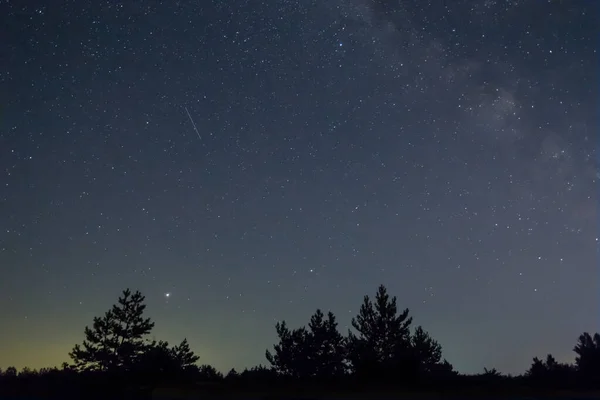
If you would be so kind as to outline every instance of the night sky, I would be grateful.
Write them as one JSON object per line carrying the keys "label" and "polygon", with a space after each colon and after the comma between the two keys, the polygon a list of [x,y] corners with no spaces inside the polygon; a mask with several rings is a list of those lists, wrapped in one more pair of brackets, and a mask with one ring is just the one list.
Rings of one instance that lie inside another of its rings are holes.
{"label": "night sky", "polygon": [[444,355],[460,372],[480,372],[486,367],[513,373],[524,372],[533,357],[552,353],[560,360],[573,360],[572,349],[580,332],[600,330],[600,281],[598,271],[597,181],[600,177],[598,157],[598,45],[600,1],[434,1],[350,0],[54,1],[3,0],[0,9],[0,367],[60,365],[94,316],[103,315],[127,286],[146,295],[148,315],[156,321],[155,337],[176,344],[186,336],[201,360],[223,371],[266,363],[263,352],[276,341],[274,324],[284,318],[293,327],[306,324],[317,307],[335,312],[345,333],[365,294],[373,295],[381,282],[444,347]]}

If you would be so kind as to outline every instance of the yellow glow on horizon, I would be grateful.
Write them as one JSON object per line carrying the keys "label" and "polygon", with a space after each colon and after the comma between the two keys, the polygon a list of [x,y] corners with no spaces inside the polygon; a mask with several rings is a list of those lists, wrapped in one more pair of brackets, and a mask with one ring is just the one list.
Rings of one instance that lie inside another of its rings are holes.
{"label": "yellow glow on horizon", "polygon": [[2,364],[0,368],[5,369],[10,366],[14,366],[18,371],[25,367],[33,369],[37,369],[49,367],[59,367],[64,362],[69,360],[68,354],[71,350],[75,342],[71,343],[66,342],[62,343],[41,340],[29,340],[20,342],[16,345],[9,346],[5,347],[0,343],[0,352],[2,355]]}

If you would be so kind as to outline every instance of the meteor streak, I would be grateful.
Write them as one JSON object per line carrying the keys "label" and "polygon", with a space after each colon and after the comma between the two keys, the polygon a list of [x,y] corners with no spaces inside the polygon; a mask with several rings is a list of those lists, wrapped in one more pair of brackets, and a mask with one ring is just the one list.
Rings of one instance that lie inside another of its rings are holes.
{"label": "meteor streak", "polygon": [[198,131],[196,125],[193,120],[187,108],[188,107],[184,107],[187,114],[193,126],[193,127],[199,138],[200,140],[201,138],[201,136]]}

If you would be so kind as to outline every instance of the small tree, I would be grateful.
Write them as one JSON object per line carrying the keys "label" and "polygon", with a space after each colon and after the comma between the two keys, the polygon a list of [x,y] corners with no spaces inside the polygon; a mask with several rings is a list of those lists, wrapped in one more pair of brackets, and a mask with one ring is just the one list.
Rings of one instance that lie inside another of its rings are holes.
{"label": "small tree", "polygon": [[34,377],[39,375],[39,372],[34,369],[32,369],[28,367],[23,367],[19,373],[18,374],[19,377],[22,378],[27,378]]}
{"label": "small tree", "polygon": [[222,380],[223,378],[223,374],[215,369],[213,366],[206,364],[199,366],[199,373],[202,379],[209,381],[213,381]]}
{"label": "small tree", "polygon": [[235,381],[239,380],[240,376],[240,375],[235,368],[232,368],[227,374],[225,377],[226,380],[231,381]]}
{"label": "small tree", "polygon": [[273,368],[269,368],[261,364],[258,365],[251,368],[250,369],[246,368],[240,373],[240,382],[266,383],[271,383],[275,381],[278,376],[277,371]]}
{"label": "small tree", "polygon": [[279,338],[279,343],[274,346],[274,354],[266,349],[266,358],[277,373],[286,376],[296,378],[304,378],[310,375],[306,350],[308,341],[307,338],[307,332],[304,327],[294,330],[290,330],[287,326],[286,321],[276,323],[276,331]]}
{"label": "small tree", "polygon": [[114,305],[102,318],[94,317],[92,328],[85,327],[85,339],[81,345],[77,344],[69,355],[74,360],[74,368],[78,370],[103,370],[101,371],[120,369],[129,370],[134,367],[139,358],[148,348],[148,342],[146,337],[151,331],[155,324],[148,318],[144,318],[143,314],[146,307],[144,303],[145,297],[138,291],[133,293],[127,288],[118,299],[118,304]]}
{"label": "small tree", "polygon": [[533,358],[532,364],[525,374],[525,376],[537,384],[554,387],[570,385],[574,376],[574,369],[572,365],[557,362],[555,358],[549,353],[544,361],[536,357]]}
{"label": "small tree", "polygon": [[442,359],[442,349],[440,344],[435,340],[419,325],[415,330],[411,338],[411,343],[414,354],[422,372],[429,373],[433,372],[435,370],[440,370],[437,367],[440,363]]}
{"label": "small tree", "polygon": [[172,356],[176,362],[178,367],[183,370],[194,368],[196,364],[200,357],[198,356],[190,349],[189,344],[185,337],[182,342],[178,345],[173,347],[171,351]]}
{"label": "small tree", "polygon": [[484,371],[480,376],[486,379],[491,380],[497,380],[501,378],[502,378],[502,374],[495,368],[487,369],[489,368],[484,367]]}
{"label": "small tree", "polygon": [[526,377],[536,380],[540,380],[545,378],[547,373],[547,367],[544,362],[537,357],[534,357],[532,363],[532,364],[525,374]]}
{"label": "small tree", "polygon": [[444,358],[441,362],[436,364],[431,367],[431,373],[433,377],[438,378],[449,378],[457,376],[458,372],[454,370],[453,365]]}

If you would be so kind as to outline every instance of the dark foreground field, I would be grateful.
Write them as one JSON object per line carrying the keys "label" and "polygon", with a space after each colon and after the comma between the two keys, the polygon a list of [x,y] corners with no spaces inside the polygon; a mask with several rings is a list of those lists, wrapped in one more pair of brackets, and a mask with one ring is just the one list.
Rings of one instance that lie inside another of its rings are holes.
{"label": "dark foreground field", "polygon": [[197,391],[178,388],[161,388],[153,390],[151,397],[154,400],[177,400],[208,399],[247,400],[393,400],[397,399],[410,400],[464,400],[468,399],[521,400],[549,399],[556,400],[575,400],[580,399],[584,400],[600,399],[600,393],[549,392],[543,393],[502,394],[485,391],[468,391],[461,393],[406,392],[392,391],[363,391],[359,392],[339,391],[329,391],[325,393],[294,393],[290,391],[285,391],[222,393],[202,393]]}
{"label": "dark foreground field", "polygon": [[411,400],[525,400],[550,399],[555,400],[584,400],[600,399],[600,391],[574,391],[543,389],[535,389],[527,387],[497,388],[483,387],[443,390],[429,389],[406,390],[395,388],[367,388],[358,390],[350,387],[330,388],[309,388],[304,386],[284,387],[228,387],[220,385],[198,385],[146,386],[130,386],[117,388],[104,384],[92,388],[86,387],[63,386],[50,388],[33,385],[20,386],[17,390],[0,385],[0,400],[15,400],[19,399],[38,400],[66,400],[70,399],[97,400],[222,400],[392,400],[396,399]]}
{"label": "dark foreground field", "polygon": [[166,400],[273,400],[394,400],[398,399],[407,400],[462,400],[473,399],[482,400],[486,399],[503,400],[536,400],[540,399],[567,400],[584,400],[600,399],[600,394],[569,394],[565,393],[549,394],[543,394],[534,396],[524,395],[507,396],[490,393],[473,394],[469,395],[397,393],[362,393],[358,394],[344,393],[311,394],[269,393],[241,393],[213,394],[199,393],[183,390],[161,390],[141,396],[126,397],[116,396],[108,396],[101,398],[91,395],[90,397],[78,395],[11,395],[4,397],[0,397],[0,400],[15,400],[19,399],[38,400],[50,400],[85,399],[92,398],[98,400],[129,399]]}

